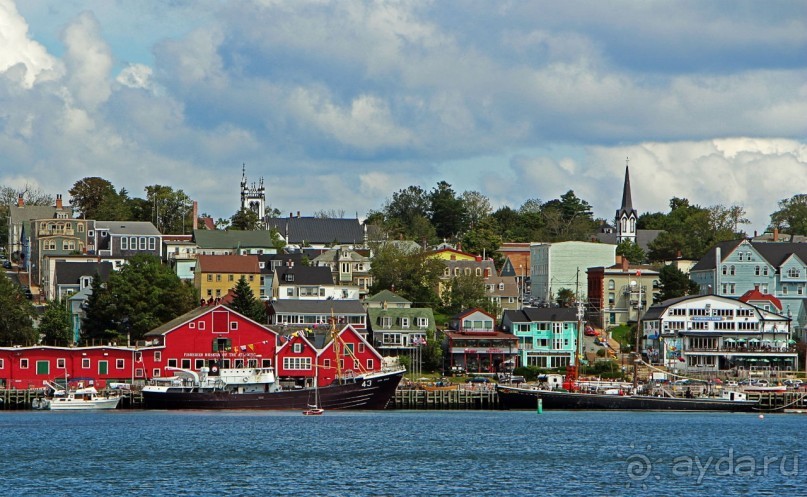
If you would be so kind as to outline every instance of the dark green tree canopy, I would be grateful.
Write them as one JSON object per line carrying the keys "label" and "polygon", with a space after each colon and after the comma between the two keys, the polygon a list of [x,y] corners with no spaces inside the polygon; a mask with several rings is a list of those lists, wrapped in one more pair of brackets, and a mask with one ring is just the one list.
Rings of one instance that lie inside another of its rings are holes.
{"label": "dark green tree canopy", "polygon": [[227,306],[237,312],[259,323],[265,324],[267,319],[265,306],[260,300],[256,298],[245,277],[242,275],[234,289],[232,302]]}
{"label": "dark green tree canopy", "polygon": [[232,216],[229,228],[235,230],[254,231],[260,229],[260,219],[257,213],[249,209],[242,208]]}
{"label": "dark green tree canopy", "polygon": [[64,301],[57,299],[48,302],[44,313],[39,323],[38,331],[43,337],[42,339],[45,344],[57,346],[65,346],[70,345],[73,341],[73,337],[70,320],[70,314]]}
{"label": "dark green tree canopy", "polygon": [[771,228],[776,228],[782,232],[788,233],[792,235],[807,235],[807,194],[798,194],[788,199],[779,200],[779,210],[775,211],[771,216]]}
{"label": "dark green tree canopy", "polygon": [[435,307],[439,305],[436,289],[439,281],[445,269],[445,264],[440,260],[430,256],[429,252],[421,251],[414,253],[407,253],[392,244],[386,244],[373,250],[375,254],[370,271],[373,278],[373,284],[369,292],[376,293],[382,290],[389,290],[413,302],[413,307]]}
{"label": "dark green tree canopy", "polygon": [[112,339],[110,338],[137,340],[141,339],[145,333],[174,318],[187,312],[195,307],[198,301],[196,291],[190,283],[184,282],[169,268],[161,263],[159,259],[150,255],[142,254],[133,257],[118,271],[112,273],[105,287],[93,281],[93,296],[88,300],[86,315],[83,325],[84,337],[88,339]]}
{"label": "dark green tree canopy", "polygon": [[105,179],[98,177],[86,177],[81,180],[77,181],[69,191],[71,198],[71,204],[79,217],[90,219],[99,219],[99,208],[108,196],[113,196],[117,194],[112,183]]}
{"label": "dark green tree canopy", "polygon": [[676,298],[689,295],[697,295],[700,290],[699,286],[693,281],[683,272],[677,268],[671,265],[666,265],[659,271],[659,285],[661,290],[654,298],[655,304],[672,298]]}
{"label": "dark green tree canopy", "polygon": [[36,345],[38,341],[38,333],[33,326],[33,317],[35,313],[33,306],[29,300],[25,298],[20,288],[7,277],[4,271],[0,271],[0,346],[12,346],[16,345],[27,346]]}
{"label": "dark green tree canopy", "polygon": [[616,255],[626,258],[629,262],[639,264],[644,262],[646,258],[644,250],[637,244],[630,240],[624,240],[618,244],[616,248]]}

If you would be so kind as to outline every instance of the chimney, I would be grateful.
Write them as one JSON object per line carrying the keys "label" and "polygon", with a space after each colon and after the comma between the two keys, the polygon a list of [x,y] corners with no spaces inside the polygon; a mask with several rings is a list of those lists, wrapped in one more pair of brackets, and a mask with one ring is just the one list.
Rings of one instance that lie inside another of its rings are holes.
{"label": "chimney", "polygon": [[297,218],[300,218],[300,211],[297,211]]}
{"label": "chimney", "polygon": [[289,214],[289,218],[293,218],[293,212],[290,212]]}
{"label": "chimney", "polygon": [[197,201],[193,201],[192,206],[192,229],[195,230],[198,228],[198,203]]}
{"label": "chimney", "polygon": [[625,257],[624,256],[622,257],[621,266],[623,271],[627,271],[629,268],[629,260]]}
{"label": "chimney", "polygon": [[56,201],[55,205],[56,209],[63,209],[62,195],[61,194],[57,194],[56,197]]}
{"label": "chimney", "polygon": [[621,266],[622,264],[622,258],[624,258],[620,255],[615,255],[615,262],[616,264]]}
{"label": "chimney", "polygon": [[775,227],[773,231],[773,241],[776,242],[778,241],[779,236],[779,232],[778,228]]}
{"label": "chimney", "polygon": [[759,284],[754,284],[754,289],[755,291],[759,291]]}
{"label": "chimney", "polygon": [[17,205],[19,207],[24,207],[24,203],[23,194],[20,193],[18,196]]}
{"label": "chimney", "polygon": [[757,230],[754,230],[754,237],[755,239],[758,235],[758,234]]}
{"label": "chimney", "polygon": [[676,253],[676,258],[678,259],[682,259],[682,254],[681,250],[678,250]]}

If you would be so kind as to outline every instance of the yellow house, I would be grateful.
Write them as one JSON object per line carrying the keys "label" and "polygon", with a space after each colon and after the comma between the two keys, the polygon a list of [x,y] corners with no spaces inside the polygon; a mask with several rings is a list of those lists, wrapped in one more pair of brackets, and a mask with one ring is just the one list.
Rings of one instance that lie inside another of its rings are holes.
{"label": "yellow house", "polygon": [[225,297],[229,290],[235,288],[242,276],[245,278],[256,298],[260,295],[260,271],[258,257],[254,255],[198,255],[194,274],[194,286],[200,290],[200,295],[204,299]]}
{"label": "yellow house", "polygon": [[463,252],[462,251],[450,248],[443,248],[434,252],[429,256],[436,258],[444,260],[459,261],[470,261],[481,260],[481,258],[474,255]]}

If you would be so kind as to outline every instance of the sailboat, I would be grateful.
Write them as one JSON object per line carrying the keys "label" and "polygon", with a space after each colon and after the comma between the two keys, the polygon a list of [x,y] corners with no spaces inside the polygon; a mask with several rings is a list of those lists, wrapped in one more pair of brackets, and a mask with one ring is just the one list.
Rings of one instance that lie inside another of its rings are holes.
{"label": "sailboat", "polygon": [[319,397],[318,383],[318,379],[315,375],[314,384],[314,404],[309,403],[307,409],[302,412],[303,415],[310,416],[322,415],[324,412],[324,408],[322,408]]}

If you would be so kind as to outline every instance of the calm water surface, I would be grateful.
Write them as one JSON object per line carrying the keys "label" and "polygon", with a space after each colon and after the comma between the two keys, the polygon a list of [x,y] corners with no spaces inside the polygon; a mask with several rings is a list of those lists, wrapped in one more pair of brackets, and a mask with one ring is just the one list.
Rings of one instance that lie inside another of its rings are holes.
{"label": "calm water surface", "polygon": [[620,495],[720,496],[741,495],[807,495],[807,452],[803,447],[803,432],[807,424],[806,415],[767,415],[763,419],[751,414],[577,412],[415,411],[329,412],[320,417],[305,417],[296,412],[124,411],[106,412],[0,412],[3,457],[0,478],[0,496],[101,495],[178,496],[423,496]]}

